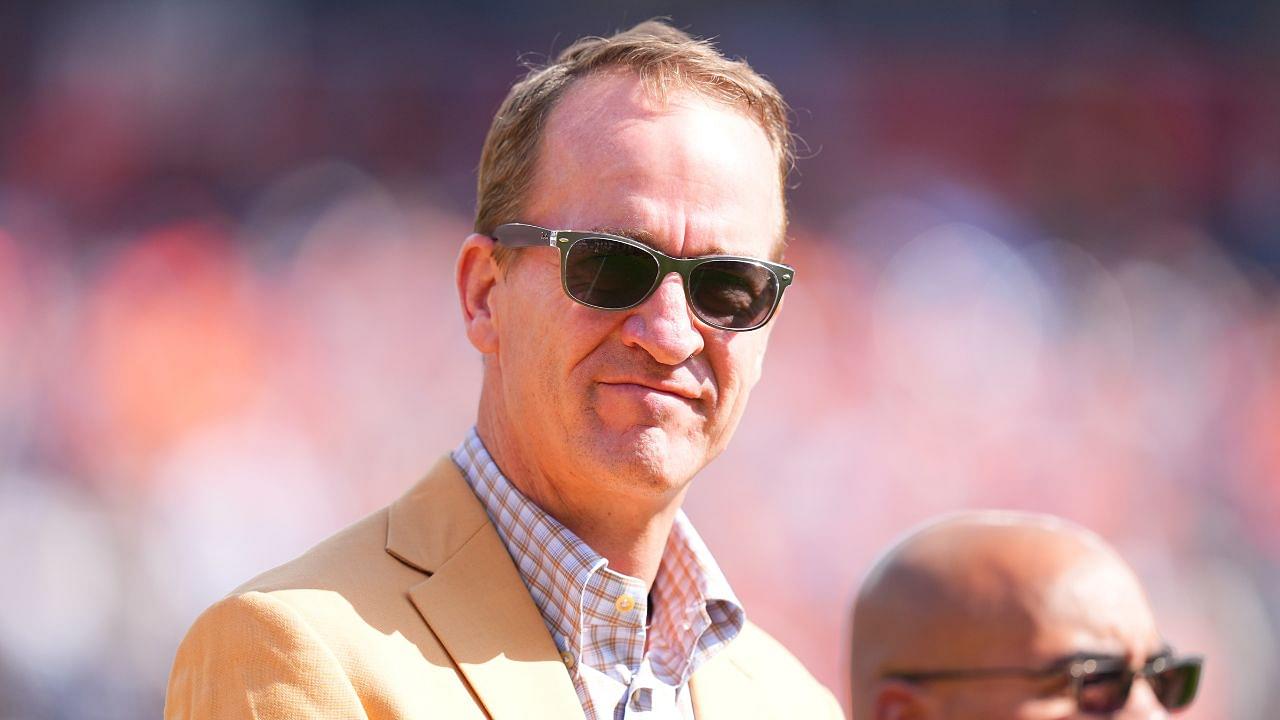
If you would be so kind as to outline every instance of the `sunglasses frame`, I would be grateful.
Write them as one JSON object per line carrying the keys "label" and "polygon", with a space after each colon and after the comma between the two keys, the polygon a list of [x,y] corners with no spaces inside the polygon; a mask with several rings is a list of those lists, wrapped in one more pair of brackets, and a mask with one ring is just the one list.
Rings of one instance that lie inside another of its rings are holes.
{"label": "sunglasses frame", "polygon": [[[681,277],[687,304],[695,316],[706,325],[726,331],[745,332],[761,328],[771,320],[781,302],[784,291],[793,282],[795,270],[792,266],[752,257],[724,254],[684,258],[673,257],[631,238],[600,232],[553,230],[523,223],[509,223],[498,226],[493,232],[492,237],[507,247],[526,247],[549,246],[557,247],[560,252],[562,288],[571,299],[585,306],[606,311],[620,311],[637,307],[649,299],[665,277],[673,272]],[[568,289],[568,259],[571,248],[578,242],[587,239],[606,239],[639,249],[654,259],[658,269],[652,284],[637,301],[624,307],[605,307],[586,302],[574,296]],[[761,321],[749,327],[730,327],[708,320],[696,306],[691,295],[691,273],[702,264],[721,260],[729,260],[751,264],[766,269],[777,283],[778,290],[771,306]]]}
{"label": "sunglasses frame", "polygon": [[[1131,670],[1124,658],[1087,655],[1069,657],[1042,668],[996,667],[925,671],[893,671],[882,674],[882,678],[914,683],[937,681],[957,681],[1004,677],[1049,678],[1057,676],[1070,681],[1078,708],[1085,681],[1090,675],[1119,672],[1125,680],[1125,690],[1121,698],[1119,707],[1096,710],[1079,709],[1081,713],[1102,715],[1117,712],[1127,704],[1133,683],[1139,675],[1147,680],[1161,705],[1171,712],[1177,712],[1190,706],[1196,695],[1202,674],[1203,656],[1197,655],[1178,656],[1171,651],[1165,651],[1151,658],[1138,670]],[[1195,667],[1184,704],[1173,707],[1166,706],[1163,699],[1156,693],[1153,678],[1163,672],[1188,666]]]}

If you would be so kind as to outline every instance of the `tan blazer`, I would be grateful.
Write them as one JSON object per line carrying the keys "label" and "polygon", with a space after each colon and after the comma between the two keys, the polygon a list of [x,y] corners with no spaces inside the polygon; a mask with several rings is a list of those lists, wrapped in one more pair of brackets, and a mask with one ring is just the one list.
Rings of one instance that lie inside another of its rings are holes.
{"label": "tan blazer", "polygon": [[[328,539],[291,562],[260,575],[202,613],[180,645],[169,681],[164,717],[177,718],[582,718],[583,713],[571,678],[538,611],[493,525],[454,463],[445,456],[426,477],[399,500]],[[837,702],[775,641],[749,622],[737,639],[693,675],[689,685],[697,718],[843,718]]]}

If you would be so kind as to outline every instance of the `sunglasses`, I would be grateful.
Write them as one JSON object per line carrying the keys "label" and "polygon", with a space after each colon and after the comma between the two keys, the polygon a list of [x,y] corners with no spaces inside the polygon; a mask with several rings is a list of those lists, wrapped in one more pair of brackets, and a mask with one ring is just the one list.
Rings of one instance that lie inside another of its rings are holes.
{"label": "sunglasses", "polygon": [[578,303],[602,310],[625,310],[639,305],[649,298],[664,277],[673,272],[682,278],[687,301],[695,316],[711,327],[733,331],[747,331],[760,328],[770,320],[779,304],[783,292],[793,281],[794,269],[789,266],[755,258],[730,255],[715,255],[676,259],[633,239],[605,233],[552,230],[521,223],[508,223],[496,228],[492,236],[507,247],[555,246],[560,250],[562,284],[567,295]]}
{"label": "sunglasses", "polygon": [[1018,676],[1038,679],[1059,678],[1072,687],[1079,711],[1086,714],[1105,714],[1118,712],[1127,705],[1134,679],[1144,677],[1164,709],[1172,711],[1186,709],[1194,699],[1200,682],[1203,660],[1200,656],[1177,657],[1167,651],[1148,660],[1140,670],[1133,670],[1124,658],[1107,656],[1075,656],[1041,669],[1015,668],[988,668],[914,672],[896,672],[884,674],[885,678],[914,682],[962,680],[1010,676]]}

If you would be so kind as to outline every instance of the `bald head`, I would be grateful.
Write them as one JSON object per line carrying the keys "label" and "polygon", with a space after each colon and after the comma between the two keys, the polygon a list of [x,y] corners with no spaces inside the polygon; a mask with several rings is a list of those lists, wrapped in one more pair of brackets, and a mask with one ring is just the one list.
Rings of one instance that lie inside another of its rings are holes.
{"label": "bald head", "polygon": [[[1009,694],[1004,703],[1013,705],[1041,691],[1018,683],[936,683],[919,689],[883,679],[889,673],[1000,667],[1037,668],[1078,652],[1095,652],[1143,659],[1161,646],[1141,585],[1123,560],[1091,531],[1051,516],[1004,512],[981,512],[951,516],[916,531],[890,550],[874,567],[859,594],[854,613],[853,670],[855,718],[894,717],[881,711],[895,700],[931,708],[936,717],[1024,717],[992,707],[1000,693]],[[1068,706],[1071,698],[1057,697],[1039,704]],[[1070,717],[1054,713],[1027,717]]]}

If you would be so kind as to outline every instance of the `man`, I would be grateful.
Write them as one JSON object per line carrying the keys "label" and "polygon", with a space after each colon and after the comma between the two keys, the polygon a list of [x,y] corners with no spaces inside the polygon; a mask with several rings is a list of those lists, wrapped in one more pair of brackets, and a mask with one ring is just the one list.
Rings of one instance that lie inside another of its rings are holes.
{"label": "man", "polygon": [[728,443],[760,373],[772,317],[793,271],[779,262],[786,225],[783,183],[790,160],[786,107],[774,88],[746,66],[662,23],[648,22],[607,39],[583,39],[513,88],[495,118],[480,161],[476,232],[465,239],[457,264],[457,282],[467,336],[484,357],[483,382],[475,430],[404,497],[292,561],[249,582],[202,614],[178,650],[166,702],[167,717],[841,718],[840,706],[784,649],[745,619],[742,608],[680,507],[694,475]]}
{"label": "man", "polygon": [[854,611],[853,646],[854,719],[858,720],[927,719],[1021,720],[1096,717],[1157,719],[1191,704],[1200,678],[1201,659],[1178,655],[1161,640],[1138,579],[1118,555],[1093,533],[1054,517],[1010,512],[979,512],[948,517],[908,536],[877,563],[862,587]]}

